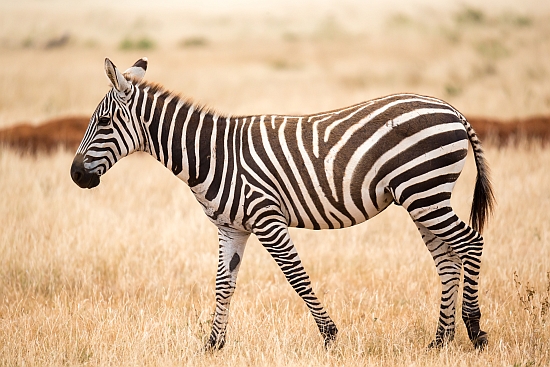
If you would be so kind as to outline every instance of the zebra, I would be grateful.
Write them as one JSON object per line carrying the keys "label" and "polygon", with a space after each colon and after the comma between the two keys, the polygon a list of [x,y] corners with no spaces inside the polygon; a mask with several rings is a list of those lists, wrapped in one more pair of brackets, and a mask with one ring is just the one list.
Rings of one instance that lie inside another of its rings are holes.
{"label": "zebra", "polygon": [[[481,143],[466,118],[454,108],[440,99],[414,94],[395,94],[323,113],[296,116],[278,115],[233,116],[220,114],[169,91],[161,85],[143,81],[149,60],[144,57],[123,73],[107,58],[105,62],[105,72],[112,86],[93,114],[71,166],[71,178],[81,188],[92,188],[100,184],[100,179],[117,161],[138,150],[149,153],[188,185],[207,216],[218,228],[219,254],[215,286],[215,309],[211,332],[205,347],[210,350],[222,348],[225,343],[230,301],[233,294],[247,239],[253,233],[279,266],[287,280],[307,306],[327,347],[335,340],[338,329],[313,291],[311,283],[288,232],[289,226],[316,230],[345,228],[369,220],[393,203],[407,210],[432,256],[442,284],[440,311],[435,337],[427,347],[438,348],[453,340],[455,332],[455,312],[462,269],[464,278],[462,315],[469,337],[475,348],[482,349],[489,343],[487,333],[480,328],[479,277],[483,244],[482,230],[494,207],[494,196]],[[451,207],[451,192],[465,164],[469,142],[472,147],[477,173],[470,216],[471,226],[460,220]]]}

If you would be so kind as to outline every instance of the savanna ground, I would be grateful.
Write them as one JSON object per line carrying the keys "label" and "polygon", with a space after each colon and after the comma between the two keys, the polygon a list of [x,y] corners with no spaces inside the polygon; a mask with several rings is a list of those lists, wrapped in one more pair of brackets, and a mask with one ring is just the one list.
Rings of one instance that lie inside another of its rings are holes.
{"label": "savanna ground", "polygon": [[[254,238],[249,241],[232,304],[226,347],[213,355],[202,351],[214,310],[214,280],[217,263],[217,235],[187,188],[154,160],[139,153],[120,162],[103,179],[99,188],[84,191],[75,186],[68,175],[73,152],[59,151],[53,155],[29,156],[0,148],[0,312],[0,366],[97,365],[198,365],[295,365],[540,366],[549,365],[550,229],[550,150],[533,142],[498,148],[485,143],[498,205],[486,231],[481,280],[482,327],[489,332],[490,344],[484,352],[475,352],[460,321],[455,340],[439,352],[425,349],[435,331],[441,287],[432,260],[408,215],[395,205],[367,223],[346,230],[320,231],[292,230],[292,235],[318,294],[341,331],[335,344],[327,352],[307,308],[286,282],[279,269]],[[109,87],[103,71],[103,58],[107,56],[123,69],[145,54],[151,62],[146,77],[226,113],[305,113],[331,109],[390,93],[407,91],[443,97],[466,114],[508,118],[550,113],[550,4],[544,1],[439,4],[435,1],[376,4],[353,2],[243,2],[224,3],[212,0],[193,5],[176,2],[84,2],[26,0],[0,3],[0,127],[22,120],[39,120],[63,114],[90,114]],[[460,217],[467,218],[476,173],[471,156],[452,198]]]}

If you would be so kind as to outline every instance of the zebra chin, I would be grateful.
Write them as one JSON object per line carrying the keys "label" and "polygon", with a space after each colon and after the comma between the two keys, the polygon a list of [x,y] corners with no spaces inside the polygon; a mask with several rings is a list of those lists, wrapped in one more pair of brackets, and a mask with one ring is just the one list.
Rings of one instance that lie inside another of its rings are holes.
{"label": "zebra chin", "polygon": [[85,157],[81,154],[77,154],[75,157],[71,166],[71,170],[70,172],[72,180],[81,188],[86,188],[90,189],[95,187],[99,185],[100,181],[100,175],[92,172],[88,172],[84,167],[83,158]]}

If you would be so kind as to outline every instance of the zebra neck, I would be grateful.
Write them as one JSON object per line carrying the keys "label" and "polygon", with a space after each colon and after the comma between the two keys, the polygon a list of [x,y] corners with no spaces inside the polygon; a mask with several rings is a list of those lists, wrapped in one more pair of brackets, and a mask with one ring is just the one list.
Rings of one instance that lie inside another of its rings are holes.
{"label": "zebra neck", "polygon": [[192,188],[204,183],[208,175],[213,169],[213,152],[220,123],[224,124],[227,119],[221,118],[216,114],[194,105],[177,97],[168,96],[164,101],[156,101],[153,105],[149,120],[145,119],[144,125],[147,138],[146,150],[179,178]]}

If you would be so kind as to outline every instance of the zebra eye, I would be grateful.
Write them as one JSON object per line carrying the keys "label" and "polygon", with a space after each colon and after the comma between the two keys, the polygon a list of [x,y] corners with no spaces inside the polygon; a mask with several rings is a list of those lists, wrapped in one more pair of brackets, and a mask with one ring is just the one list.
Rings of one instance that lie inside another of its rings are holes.
{"label": "zebra eye", "polygon": [[98,120],[98,126],[101,127],[107,127],[109,125],[110,121],[111,120],[107,117],[100,117]]}

